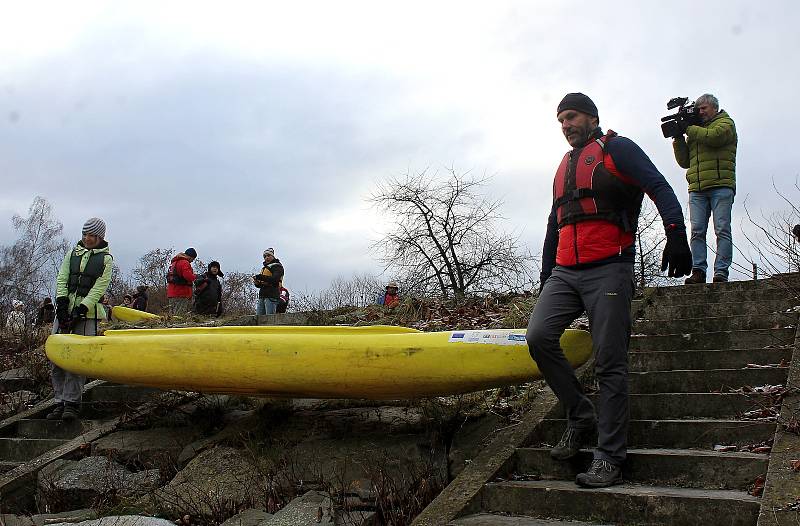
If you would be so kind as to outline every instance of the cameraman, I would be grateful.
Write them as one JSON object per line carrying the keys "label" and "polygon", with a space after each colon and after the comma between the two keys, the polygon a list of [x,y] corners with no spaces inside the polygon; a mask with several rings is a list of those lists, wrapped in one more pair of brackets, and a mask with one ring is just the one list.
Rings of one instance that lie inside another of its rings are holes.
{"label": "cameraman", "polygon": [[695,102],[702,124],[690,125],[681,130],[686,134],[677,135],[673,143],[675,158],[680,167],[687,169],[686,177],[689,184],[689,210],[691,230],[692,274],[685,280],[686,284],[705,283],[707,266],[706,233],[712,211],[717,243],[713,282],[727,282],[733,255],[733,248],[731,232],[731,213],[735,192],[735,172],[737,135],[734,122],[724,110],[720,110],[717,98],[710,94],[703,94]]}

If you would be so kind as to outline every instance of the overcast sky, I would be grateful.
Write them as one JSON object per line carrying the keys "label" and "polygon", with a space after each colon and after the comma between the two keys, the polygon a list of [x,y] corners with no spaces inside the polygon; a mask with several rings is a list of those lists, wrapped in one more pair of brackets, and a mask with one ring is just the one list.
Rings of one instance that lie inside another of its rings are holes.
{"label": "overcast sky", "polygon": [[686,211],[687,184],[658,125],[669,98],[714,93],[736,122],[739,137],[734,242],[746,249],[741,232],[745,199],[750,210],[784,209],[771,186],[771,178],[791,195],[799,169],[790,131],[798,127],[798,2],[510,2],[52,2],[28,1],[5,4],[0,29],[0,244],[12,241],[11,214],[24,214],[36,194],[50,200],[70,239],[77,241],[83,221],[92,215],[105,218],[114,259],[127,272],[144,252],[157,247],[196,248],[201,260],[221,260],[223,269],[248,271],[259,266],[263,248],[273,247],[285,266],[288,288],[308,291],[325,287],[334,277],[381,269],[367,246],[379,235],[382,219],[365,201],[379,179],[408,172],[446,169],[493,175],[490,196],[503,199],[508,225],[535,254],[541,251],[554,170],[568,147],[555,118],[555,107],[566,92],[583,91],[597,103],[602,126],[632,138],[644,149],[673,186]]}

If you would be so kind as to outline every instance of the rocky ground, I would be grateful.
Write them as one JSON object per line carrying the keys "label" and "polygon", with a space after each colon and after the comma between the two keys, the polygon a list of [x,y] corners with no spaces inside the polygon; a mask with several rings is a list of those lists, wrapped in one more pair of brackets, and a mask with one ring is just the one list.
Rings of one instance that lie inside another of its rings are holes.
{"label": "rocky ground", "polygon": [[[201,395],[190,402],[159,401],[157,410],[140,419],[126,422],[115,432],[88,444],[79,457],[52,463],[38,474],[36,508],[29,516],[4,515],[5,524],[51,524],[56,523],[157,525],[162,524],[204,525],[407,524],[465,466],[498,429],[514,424],[533,403],[543,384],[536,382],[527,385],[443,398],[375,403],[361,400],[283,400]],[[392,310],[379,306],[309,314],[310,324],[395,324],[430,330],[525,327],[533,299],[525,296],[501,296],[453,304],[408,299]],[[34,390],[4,394],[5,416],[49,396],[45,361],[34,337],[28,349],[5,347],[4,368],[34,364],[39,382]],[[185,320],[180,323],[208,323],[204,320]]]}

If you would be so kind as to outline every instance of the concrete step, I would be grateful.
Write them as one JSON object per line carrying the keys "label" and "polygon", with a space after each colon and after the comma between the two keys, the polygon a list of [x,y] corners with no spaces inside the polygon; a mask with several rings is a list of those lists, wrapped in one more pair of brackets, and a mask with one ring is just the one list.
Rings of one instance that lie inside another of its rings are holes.
{"label": "concrete step", "polygon": [[[771,396],[762,394],[716,393],[660,393],[656,394],[630,394],[630,415],[632,419],[643,420],[650,420],[709,419],[739,419],[746,412],[770,407],[775,404]],[[562,418],[565,414],[563,406],[559,403],[550,414],[550,418]],[[597,408],[597,395],[593,394],[589,396]]]}
{"label": "concrete step", "polygon": [[102,384],[94,387],[86,392],[83,397],[84,404],[97,402],[112,403],[112,402],[121,403],[131,402],[140,403],[163,391],[154,388],[139,386],[134,386],[115,384]]}
{"label": "concrete step", "polygon": [[7,437],[5,438],[0,438],[0,460],[9,461],[24,461],[32,459],[52,449],[65,444],[69,440],[59,439],[34,439]]}
{"label": "concrete step", "polygon": [[702,294],[714,291],[730,292],[767,290],[771,289],[786,290],[800,290],[800,273],[778,275],[768,278],[729,281],[725,283],[711,283],[712,276],[707,276],[708,282],[703,284],[686,285],[682,283],[677,285],[646,289],[646,292],[654,293],[658,295],[669,296],[681,295]]}
{"label": "concrete step", "polygon": [[758,329],[776,329],[796,326],[797,320],[797,313],[773,313],[715,317],[683,318],[677,318],[670,320],[638,320],[633,325],[633,332],[640,334],[670,334],[679,331],[683,333],[692,333],[714,331],[728,331]]}
{"label": "concrete step", "polygon": [[484,513],[480,513],[462,517],[453,521],[448,523],[448,526],[614,526],[610,524],[591,523],[580,521],[563,521],[555,519],[541,519],[531,517]]}
{"label": "concrete step", "polygon": [[761,349],[693,350],[667,351],[638,351],[629,353],[629,370],[634,371],[658,371],[681,370],[693,370],[709,368],[718,369],[731,369],[742,368],[749,364],[757,364],[764,365],[771,364],[790,363],[793,347],[788,347]]}
{"label": "concrete step", "polygon": [[748,301],[737,303],[708,303],[673,305],[666,305],[655,302],[647,304],[641,301],[633,303],[635,319],[643,318],[670,321],[675,318],[685,318],[716,317],[732,315],[743,315],[753,313],[762,313],[785,312],[800,304],[800,300],[792,298],[781,298],[776,300],[756,301]]}
{"label": "concrete step", "polygon": [[[776,426],[775,422],[767,422],[759,420],[737,420],[707,419],[697,420],[630,420],[628,434],[628,447],[633,448],[671,448],[713,450],[714,445],[728,445],[742,447],[757,444],[773,438]],[[553,446],[558,442],[566,427],[566,419],[544,419],[532,434],[530,445],[536,447]]]}
{"label": "concrete step", "polygon": [[0,393],[10,393],[24,389],[29,390],[35,387],[35,381],[32,376],[31,371],[26,367],[11,369],[0,372]]}
{"label": "concrete step", "polygon": [[487,484],[482,490],[482,507],[485,511],[544,517],[612,522],[617,524],[658,525],[748,526],[756,524],[760,507],[759,499],[740,491],[696,489],[631,485],[627,484],[604,489],[584,489],[569,481],[511,481]]}
{"label": "concrete step", "polygon": [[[723,288],[710,287],[709,289],[695,293],[664,292],[661,288],[657,293],[635,301],[645,304],[653,304],[661,306],[694,305],[714,303],[734,305],[733,304],[753,301],[757,302],[779,300],[783,300],[793,303],[798,297],[798,291],[772,287],[750,290],[727,290]],[[637,308],[641,304],[635,303]]]}
{"label": "concrete step", "polygon": [[37,419],[22,419],[17,422],[12,431],[15,437],[24,438],[40,438],[63,439],[70,439],[86,432],[92,427],[92,420],[77,419],[72,421]]}
{"label": "concrete step", "polygon": [[732,349],[737,348],[778,347],[792,345],[794,341],[795,329],[781,328],[783,329],[766,329],[744,330],[695,333],[681,333],[661,335],[644,335],[635,333],[631,336],[629,350],[634,351],[654,351],[700,349]]}
{"label": "concrete step", "polygon": [[[746,490],[758,476],[767,472],[768,458],[767,454],[705,451],[682,449],[629,449],[623,471],[623,475],[626,482],[663,486],[676,486],[693,488]],[[525,448],[515,450],[514,473],[552,480],[575,480],[576,475],[587,469],[593,457],[591,450],[584,450],[575,458],[567,462],[553,460],[550,456],[550,448]]]}
{"label": "concrete step", "polygon": [[659,371],[645,372],[629,372],[629,393],[687,393],[724,392],[746,386],[777,385],[785,385],[788,374],[789,367],[771,367],[767,368],[752,368],[730,369]]}
{"label": "concrete step", "polygon": [[2,474],[12,470],[16,468],[24,463],[24,461],[8,461],[0,460],[0,474]]}

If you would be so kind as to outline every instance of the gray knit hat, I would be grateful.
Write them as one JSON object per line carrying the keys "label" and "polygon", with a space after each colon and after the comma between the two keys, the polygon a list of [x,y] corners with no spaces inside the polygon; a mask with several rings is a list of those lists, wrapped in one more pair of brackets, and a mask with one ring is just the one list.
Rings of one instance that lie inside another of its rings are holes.
{"label": "gray knit hat", "polygon": [[105,238],[106,230],[106,226],[105,222],[101,218],[93,217],[88,219],[83,226],[82,234],[87,235],[93,235],[97,236],[101,238]]}

